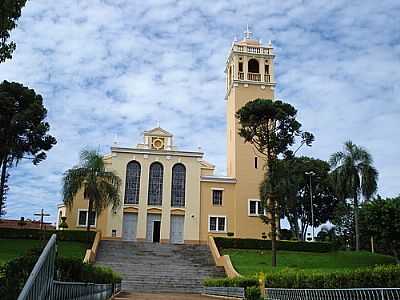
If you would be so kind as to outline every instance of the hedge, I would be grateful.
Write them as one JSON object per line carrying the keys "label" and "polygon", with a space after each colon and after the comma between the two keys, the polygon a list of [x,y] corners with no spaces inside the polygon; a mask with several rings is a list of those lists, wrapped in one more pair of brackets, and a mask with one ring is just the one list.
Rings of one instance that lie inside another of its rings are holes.
{"label": "hedge", "polygon": [[[250,239],[228,238],[218,237],[214,237],[216,244],[219,249],[246,249],[267,250],[271,250],[271,240]],[[318,253],[330,252],[336,250],[334,244],[327,242],[314,242],[292,241],[280,240],[282,241],[277,241],[277,249],[280,250],[292,251],[311,252],[320,252]]]}
{"label": "hedge", "polygon": [[245,298],[251,300],[260,299],[260,294],[258,278],[254,277],[236,277],[234,278],[215,278],[205,279],[203,283],[205,287],[206,286],[215,287],[241,287],[245,289]]}
{"label": "hedge", "polygon": [[312,289],[325,288],[391,288],[400,286],[400,265],[381,265],[383,266],[365,267],[364,268],[339,270],[330,272],[312,271],[300,271],[283,269],[282,271],[276,273],[266,274],[266,286],[273,288],[283,287],[284,288],[308,288]]}
{"label": "hedge", "polygon": [[[356,269],[339,270],[330,272],[312,271],[285,269],[275,272],[266,274],[266,287],[273,288],[324,289],[343,288],[398,288],[400,285],[400,265],[382,265],[384,266],[367,267]],[[232,279],[210,279],[203,282],[207,286],[236,286],[244,287],[255,286],[257,283],[257,278],[253,277],[241,277]]]}
{"label": "hedge", "polygon": [[203,283],[204,283],[205,286],[216,287],[241,287],[245,288],[254,286],[258,286],[258,279],[255,277],[245,277],[239,276],[241,277],[229,278],[215,278],[205,279]]}
{"label": "hedge", "polygon": [[[17,258],[10,261],[4,265],[0,266],[0,299],[5,300],[16,300],[30,274],[42,251],[39,247],[28,251],[26,255]],[[73,282],[111,283],[117,283],[121,282],[121,277],[110,269],[91,265],[83,263],[81,259],[72,258],[56,257],[56,261],[55,280]]]}
{"label": "hedge", "polygon": [[87,282],[100,284],[107,283],[117,283],[121,282],[121,277],[117,274],[113,272],[110,268],[95,266],[91,264],[84,264],[81,259],[74,258],[58,257],[56,260],[57,280],[61,281],[70,282]]}
{"label": "hedge", "polygon": [[92,243],[97,232],[91,231],[88,233],[87,231],[73,230],[49,230],[43,231],[36,229],[26,229],[4,228],[0,228],[0,239],[37,239],[35,240],[41,239],[44,234],[46,240],[50,238],[53,233],[57,234],[57,241],[72,241],[87,242],[87,236],[89,233],[89,239]]}

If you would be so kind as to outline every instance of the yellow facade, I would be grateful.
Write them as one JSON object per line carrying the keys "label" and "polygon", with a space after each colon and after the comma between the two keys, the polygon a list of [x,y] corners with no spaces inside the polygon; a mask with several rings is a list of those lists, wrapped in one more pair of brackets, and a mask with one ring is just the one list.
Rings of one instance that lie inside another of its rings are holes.
{"label": "yellow facade", "polygon": [[[263,178],[265,161],[250,144],[245,144],[238,134],[239,126],[235,113],[248,102],[257,98],[274,99],[274,84],[273,50],[271,45],[263,46],[247,32],[244,40],[233,44],[226,65],[226,106],[227,128],[227,176],[214,176],[214,166],[204,160],[201,152],[178,151],[174,145],[172,134],[158,127],[144,133],[144,142],[133,148],[111,147],[111,153],[104,157],[107,169],[113,171],[122,179],[121,204],[117,210],[107,209],[97,217],[95,230],[101,231],[103,238],[124,239],[128,237],[138,241],[144,241],[198,243],[206,243],[209,235],[218,236],[231,236],[241,238],[261,238],[269,233],[269,228],[257,215],[258,211],[259,185]],[[70,229],[81,229],[85,227],[79,225],[79,211],[87,208],[87,200],[83,199],[82,193],[78,193],[71,209],[59,205],[59,213],[67,215],[67,222]],[[150,181],[149,171],[154,162],[162,166],[162,201],[156,205],[150,205],[149,199],[154,196],[153,189],[157,189]],[[173,167],[180,164],[185,171],[184,196],[184,204],[176,206],[171,199],[172,195],[180,195],[176,188],[172,191],[173,181]],[[137,191],[137,203],[129,202],[126,197],[126,186],[127,170],[129,162],[135,162],[136,166],[140,166],[139,184],[135,181],[128,191]]]}

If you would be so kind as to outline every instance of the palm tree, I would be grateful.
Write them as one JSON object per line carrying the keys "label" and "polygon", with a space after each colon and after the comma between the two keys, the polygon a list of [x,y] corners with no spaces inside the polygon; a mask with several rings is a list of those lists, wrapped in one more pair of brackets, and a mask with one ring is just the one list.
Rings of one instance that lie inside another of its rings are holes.
{"label": "palm tree", "polygon": [[120,204],[120,197],[119,192],[121,181],[119,177],[112,172],[105,169],[103,158],[97,151],[91,150],[83,150],[80,154],[80,165],[66,171],[63,178],[63,201],[67,207],[71,207],[73,204],[74,198],[78,191],[83,187],[83,192],[84,198],[88,200],[87,229],[88,233],[90,230],[90,221],[89,219],[90,213],[94,209],[98,216],[103,210],[111,205],[115,210]]}
{"label": "palm tree", "polygon": [[358,222],[359,196],[362,195],[367,200],[369,200],[377,190],[378,172],[372,165],[374,161],[368,151],[361,147],[356,145],[350,141],[344,142],[344,149],[331,155],[329,162],[331,167],[334,168],[332,174],[337,194],[342,200],[350,198],[353,198],[354,214],[354,219],[356,243],[356,251],[359,251],[359,227]]}

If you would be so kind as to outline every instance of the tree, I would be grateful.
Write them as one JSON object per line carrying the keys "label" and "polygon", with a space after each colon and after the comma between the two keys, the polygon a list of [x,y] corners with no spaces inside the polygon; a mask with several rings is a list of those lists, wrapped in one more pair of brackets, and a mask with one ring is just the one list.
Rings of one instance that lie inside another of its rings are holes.
{"label": "tree", "polygon": [[0,176],[0,209],[3,205],[7,188],[6,184],[9,174],[7,170],[13,166],[16,166],[21,159],[30,159],[35,166],[47,157],[46,152],[52,148],[56,143],[56,139],[52,136],[47,134],[50,128],[49,124],[44,121],[47,115],[47,111],[43,104],[43,100],[41,95],[35,93],[35,91],[18,83],[3,81],[0,85]]}
{"label": "tree", "polygon": [[337,204],[337,198],[335,195],[332,182],[329,174],[330,168],[329,164],[325,161],[308,157],[294,157],[287,159],[279,160],[279,168],[283,170],[281,179],[279,195],[282,199],[281,202],[284,203],[283,211],[283,215],[287,217],[291,228],[298,239],[305,240],[308,228],[312,223],[312,215],[310,197],[310,181],[306,173],[312,171],[315,175],[311,182],[313,202],[314,226],[318,226],[328,221],[332,220],[334,210]]}
{"label": "tree", "polygon": [[362,224],[362,231],[369,236],[373,237],[376,244],[380,245],[381,248],[391,251],[395,257],[397,262],[400,263],[400,197],[383,199],[379,196],[375,199],[362,205],[360,209],[360,224]]}
{"label": "tree", "polygon": [[112,172],[105,169],[103,158],[97,151],[91,150],[83,150],[80,155],[80,165],[66,171],[63,178],[63,201],[68,208],[72,207],[74,199],[77,193],[83,188],[83,192],[84,198],[88,200],[87,229],[88,233],[90,230],[90,214],[94,209],[98,216],[103,210],[111,205],[114,210],[120,205],[120,197],[119,193],[121,181],[119,177]]}
{"label": "tree", "polygon": [[374,161],[368,151],[361,147],[354,144],[350,141],[345,142],[343,151],[332,154],[329,161],[332,168],[334,168],[332,174],[337,194],[340,199],[344,200],[350,198],[353,200],[354,217],[356,247],[356,251],[359,251],[360,247],[359,226],[358,222],[359,198],[360,195],[364,196],[366,200],[369,200],[377,190],[378,172],[372,165]]}
{"label": "tree", "polygon": [[328,242],[334,242],[338,239],[337,238],[334,226],[329,227],[325,225],[321,227],[321,229],[318,234],[316,239],[317,241]]}
{"label": "tree", "polygon": [[7,42],[10,36],[10,31],[17,26],[16,20],[17,21],[21,15],[21,9],[26,5],[26,0],[0,0],[0,63],[4,62],[7,59],[11,59],[13,51],[16,49],[16,45],[14,41]]}
{"label": "tree", "polygon": [[309,133],[300,131],[301,125],[296,119],[297,110],[289,104],[281,101],[274,101],[266,99],[257,99],[249,102],[235,114],[240,124],[239,135],[244,138],[245,143],[249,143],[253,145],[258,152],[265,157],[267,169],[264,180],[260,185],[260,197],[262,205],[267,209],[267,216],[261,216],[264,222],[270,224],[271,228],[272,258],[272,266],[276,267],[276,240],[277,232],[276,219],[280,210],[280,204],[276,195],[278,190],[280,170],[277,161],[279,155],[291,155],[292,151],[289,148],[295,143],[296,137],[301,137],[304,144],[311,145],[313,139],[313,135]]}
{"label": "tree", "polygon": [[334,228],[335,234],[337,238],[337,242],[339,246],[345,249],[349,249],[354,244],[355,238],[355,226],[354,209],[349,201],[339,201],[339,202],[334,211],[334,215],[332,221]]}

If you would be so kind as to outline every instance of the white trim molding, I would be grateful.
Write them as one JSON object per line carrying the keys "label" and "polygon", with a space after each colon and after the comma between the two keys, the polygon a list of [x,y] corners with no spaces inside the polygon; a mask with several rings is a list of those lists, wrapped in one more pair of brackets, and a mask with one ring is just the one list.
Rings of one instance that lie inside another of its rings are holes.
{"label": "white trim molding", "polygon": [[[261,203],[261,200],[259,199],[248,199],[248,216],[252,217],[256,217],[260,216],[259,211],[259,207]],[[250,210],[250,202],[256,202],[256,213],[251,213]],[[266,211],[264,207],[264,215],[266,215]]]}
{"label": "white trim molding", "polygon": [[[215,233],[226,233],[227,231],[227,219],[226,215],[208,215],[208,232]],[[210,222],[211,218],[216,218],[216,230],[211,230],[210,226]],[[220,218],[224,218],[224,230],[219,230],[219,220]]]}
{"label": "white trim molding", "polygon": [[[88,209],[78,209],[77,212],[78,210],[77,216],[76,227],[87,227],[88,219],[89,221]],[[85,211],[86,213],[86,220],[85,225],[83,225],[79,224],[79,219],[80,213],[81,211]],[[97,214],[95,211],[94,225],[91,225],[91,228],[96,228],[97,222]]]}
{"label": "white trim molding", "polygon": [[[224,202],[224,189],[222,188],[211,188],[211,200],[212,206],[221,207],[223,206]],[[214,203],[214,192],[218,192],[216,191],[221,192],[221,196],[220,203]]]}

